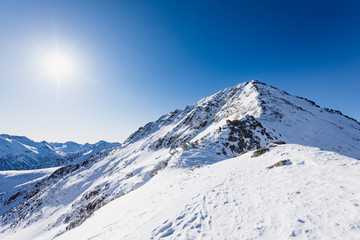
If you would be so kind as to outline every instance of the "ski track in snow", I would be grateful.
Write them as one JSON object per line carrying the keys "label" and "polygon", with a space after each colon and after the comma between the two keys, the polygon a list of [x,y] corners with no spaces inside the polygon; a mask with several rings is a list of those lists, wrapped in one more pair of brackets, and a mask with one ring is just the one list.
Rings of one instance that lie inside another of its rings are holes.
{"label": "ski track in snow", "polygon": [[[285,145],[273,148],[270,152],[256,158],[250,158],[251,153],[213,165],[192,170],[166,170],[150,181],[145,188],[141,188],[109,204],[95,213],[95,215],[79,227],[63,235],[58,239],[360,239],[360,184],[357,180],[360,176],[360,161],[322,150],[296,145]],[[271,169],[265,168],[284,158],[290,160],[293,164]]]}

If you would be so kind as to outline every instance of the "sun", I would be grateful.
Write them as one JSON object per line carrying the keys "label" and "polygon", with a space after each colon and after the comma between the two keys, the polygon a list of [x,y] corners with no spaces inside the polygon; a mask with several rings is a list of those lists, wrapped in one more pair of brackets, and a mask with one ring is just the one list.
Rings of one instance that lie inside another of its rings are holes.
{"label": "sun", "polygon": [[69,52],[64,51],[58,48],[57,47],[54,51],[49,53],[44,56],[42,61],[43,69],[51,78],[56,80],[58,83],[64,80],[66,80],[71,79],[71,78],[75,73],[76,68],[76,64],[74,59]]}

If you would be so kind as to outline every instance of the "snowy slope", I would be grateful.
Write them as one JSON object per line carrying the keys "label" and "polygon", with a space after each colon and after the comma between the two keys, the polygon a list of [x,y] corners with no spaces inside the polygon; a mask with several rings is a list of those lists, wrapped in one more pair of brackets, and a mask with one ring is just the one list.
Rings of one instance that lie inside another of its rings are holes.
{"label": "snowy slope", "polygon": [[[241,156],[208,166],[190,169],[168,168],[149,181],[145,186],[113,201],[99,210],[87,222],[55,239],[235,239],[358,239],[360,231],[360,161],[334,153],[299,145],[287,144],[270,146],[265,154],[252,158],[253,152],[249,152]],[[7,233],[2,236],[6,239],[51,239],[57,231],[46,231],[47,220],[43,219],[40,224],[18,229],[16,234]],[[289,165],[268,169],[272,164],[285,159],[290,161]]]}
{"label": "snowy slope", "polygon": [[[322,151],[316,148],[290,144],[273,147],[264,154],[256,158],[250,158],[253,152],[212,165],[191,170],[168,169],[150,181],[147,185],[109,204],[95,213],[93,217],[79,227],[63,235],[59,239],[187,239],[359,239],[360,233],[360,167],[360,161],[331,152]],[[267,167],[285,158],[291,161],[290,165],[269,169]]]}
{"label": "snowy slope", "polygon": [[24,202],[29,196],[34,195],[37,190],[37,184],[42,181],[43,181],[53,173],[57,168],[44,168],[46,169],[28,170],[18,170],[4,171],[0,171],[0,215],[12,208]]}
{"label": "snowy slope", "polygon": [[74,142],[58,143],[49,143],[45,141],[39,142],[35,142],[23,136],[13,136],[5,134],[0,134],[0,170],[23,170],[45,168],[58,166],[80,162],[91,156],[91,155],[101,151],[107,148],[120,146],[120,143],[110,143],[103,141],[93,144],[78,144]]}
{"label": "snowy slope", "polygon": [[[14,194],[4,201],[14,202],[20,196],[22,202],[0,216],[0,236],[22,239],[24,235],[48,239],[54,236],[58,236],[82,224],[100,208],[109,204],[115,199],[122,199],[133,192],[146,191],[150,181],[161,178],[157,175],[163,171],[171,171],[167,177],[167,182],[175,181],[179,173],[193,167],[216,163],[261,147],[270,142],[279,141],[317,147],[355,158],[360,158],[360,124],[355,120],[345,116],[336,111],[318,107],[311,101],[290,95],[280,90],[256,81],[251,81],[219,92],[181,110],[176,110],[142,127],[128,138],[120,148],[105,151],[94,155],[86,161],[57,169],[54,173],[37,182],[36,190],[28,194]],[[249,162],[262,163],[253,159],[244,161],[242,168],[246,169]],[[354,158],[338,157],[353,162]],[[323,153],[330,158],[334,153]],[[289,148],[280,153],[286,155]],[[196,187],[187,191],[199,191]],[[213,177],[223,174],[214,172]],[[301,147],[295,151],[301,152]]]}
{"label": "snowy slope", "polygon": [[334,151],[344,155],[360,159],[360,123],[354,119],[344,115],[339,111],[326,108],[322,108],[311,101],[300,97],[294,97],[285,92],[259,82],[253,83],[257,90],[263,111],[262,116],[258,119],[263,125],[267,129],[274,132],[273,136],[288,143],[295,143],[310,146],[315,146],[325,150]]}
{"label": "snowy slope", "polygon": [[[102,206],[116,198],[120,197],[129,192],[140,187],[159,171],[169,157],[169,152],[165,150],[156,152],[146,151],[141,152],[137,151],[140,142],[127,147],[116,150],[109,149],[94,155],[87,160],[78,164],[74,164],[59,168],[53,173],[38,183],[36,187],[35,194],[25,194],[30,197],[15,207],[3,214],[0,219],[0,238],[3,231],[12,232],[24,227],[35,226],[40,230],[46,229],[53,231],[58,234],[77,226],[87,219],[93,212]],[[24,194],[17,195],[17,192],[4,203],[15,201],[20,197],[22,201]]]}

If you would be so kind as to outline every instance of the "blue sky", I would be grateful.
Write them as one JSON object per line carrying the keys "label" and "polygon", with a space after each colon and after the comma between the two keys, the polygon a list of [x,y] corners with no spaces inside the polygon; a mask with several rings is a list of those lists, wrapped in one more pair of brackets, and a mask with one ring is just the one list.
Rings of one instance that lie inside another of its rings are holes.
{"label": "blue sky", "polygon": [[[0,4],[0,105],[1,113],[0,132],[17,135],[24,135],[36,140],[94,142],[103,139],[109,141],[122,141],[141,126],[172,110],[192,104],[201,98],[238,83],[257,79],[293,94],[313,100],[321,106],[337,109],[360,121],[360,26],[360,1],[157,1],[35,1],[3,0]],[[42,57],[57,47],[69,53],[76,62],[76,67],[72,76],[58,84],[53,76],[45,75],[40,66]]]}

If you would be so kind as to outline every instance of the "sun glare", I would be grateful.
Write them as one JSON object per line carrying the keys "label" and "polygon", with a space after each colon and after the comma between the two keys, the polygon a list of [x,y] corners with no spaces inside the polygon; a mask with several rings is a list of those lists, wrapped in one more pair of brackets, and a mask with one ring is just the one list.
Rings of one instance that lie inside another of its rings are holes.
{"label": "sun glare", "polygon": [[45,72],[56,80],[58,83],[66,79],[69,79],[74,75],[75,71],[75,64],[74,60],[69,53],[64,52],[59,49],[56,49],[53,53],[49,54],[43,58],[43,67]]}

